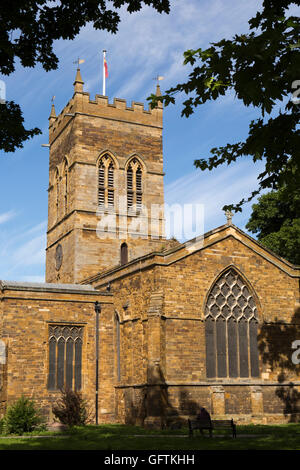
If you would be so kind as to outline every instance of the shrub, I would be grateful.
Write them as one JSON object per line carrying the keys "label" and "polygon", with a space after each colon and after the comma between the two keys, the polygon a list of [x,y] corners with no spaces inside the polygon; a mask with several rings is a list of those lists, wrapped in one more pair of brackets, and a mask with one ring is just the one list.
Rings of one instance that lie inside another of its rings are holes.
{"label": "shrub", "polygon": [[68,389],[62,389],[61,392],[62,396],[52,408],[54,414],[56,418],[58,418],[61,423],[66,425],[70,427],[78,425],[85,425],[87,421],[88,416],[87,411],[87,405],[85,400],[84,400],[79,392]]}
{"label": "shrub", "polygon": [[13,434],[21,434],[25,432],[31,432],[37,429],[41,429],[45,427],[45,420],[42,416],[40,412],[36,407],[34,401],[29,399],[22,396],[16,403],[8,407],[7,411],[2,421],[2,429],[4,433]]}

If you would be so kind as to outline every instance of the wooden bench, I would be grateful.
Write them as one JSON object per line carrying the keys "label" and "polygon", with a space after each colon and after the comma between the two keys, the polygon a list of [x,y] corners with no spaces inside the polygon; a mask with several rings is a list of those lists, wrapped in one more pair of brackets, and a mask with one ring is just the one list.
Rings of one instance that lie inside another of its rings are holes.
{"label": "wooden bench", "polygon": [[193,435],[193,431],[197,429],[200,430],[201,434],[203,434],[203,430],[206,429],[210,432],[209,433],[210,437],[212,437],[212,431],[216,429],[231,429],[233,438],[236,438],[236,425],[233,420],[234,419],[228,420],[214,420],[210,421],[202,420],[192,420],[188,419],[189,432],[189,436],[192,437]]}

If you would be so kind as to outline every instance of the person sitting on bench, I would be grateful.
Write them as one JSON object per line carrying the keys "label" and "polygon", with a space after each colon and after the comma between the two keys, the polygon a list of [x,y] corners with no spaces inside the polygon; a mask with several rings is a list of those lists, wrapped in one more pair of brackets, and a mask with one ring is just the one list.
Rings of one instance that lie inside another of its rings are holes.
{"label": "person sitting on bench", "polygon": [[203,429],[208,429],[209,431],[210,436],[212,436],[212,424],[210,415],[208,411],[203,407],[202,408],[201,406],[200,411],[197,416],[197,421],[201,421],[199,422],[203,423],[203,428],[201,425],[200,430],[200,431],[203,436]]}

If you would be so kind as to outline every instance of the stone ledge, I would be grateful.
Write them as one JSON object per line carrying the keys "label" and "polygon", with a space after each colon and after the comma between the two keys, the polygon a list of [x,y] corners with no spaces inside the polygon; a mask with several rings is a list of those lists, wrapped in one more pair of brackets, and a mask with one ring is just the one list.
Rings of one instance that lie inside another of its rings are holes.
{"label": "stone ledge", "polygon": [[100,292],[90,285],[70,284],[41,283],[37,283],[12,281],[0,281],[0,288],[3,293],[6,290],[20,291],[37,292],[46,292],[69,293],[85,294],[100,295],[106,295],[111,296],[112,294],[108,292]]}
{"label": "stone ledge", "polygon": [[116,384],[113,386],[117,389],[130,388],[138,388],[158,386],[169,387],[225,387],[238,386],[243,387],[253,387],[274,386],[279,387],[296,386],[300,386],[300,381],[278,382],[273,381],[267,382],[259,381],[255,382],[247,381],[248,382],[229,381],[220,383],[220,382],[167,382],[161,382],[149,383],[145,382],[141,383],[125,384]]}

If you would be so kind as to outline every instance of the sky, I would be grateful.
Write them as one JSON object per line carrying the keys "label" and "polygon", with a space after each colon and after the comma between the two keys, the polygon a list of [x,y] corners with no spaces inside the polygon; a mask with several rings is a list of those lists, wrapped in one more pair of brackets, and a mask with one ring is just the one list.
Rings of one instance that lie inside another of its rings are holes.
{"label": "sky", "polygon": [[[154,78],[158,75],[164,76],[164,80],[160,82],[162,91],[187,79],[190,68],[183,65],[183,52],[188,49],[207,48],[210,44],[223,38],[230,39],[237,33],[248,32],[248,21],[261,7],[261,0],[171,0],[171,14],[161,14],[146,6],[140,12],[130,15],[122,8],[119,32],[115,35],[102,31],[96,31],[88,24],[73,41],[55,41],[54,50],[59,59],[58,70],[47,72],[40,66],[24,69],[17,62],[16,71],[8,77],[0,77],[6,83],[6,100],[12,100],[20,104],[24,115],[26,128],[39,127],[43,134],[33,138],[13,154],[0,152],[0,279],[7,280],[44,282],[47,215],[49,149],[41,145],[48,143],[48,121],[51,105],[51,98],[55,96],[55,106],[57,115],[72,96],[77,57],[86,61],[80,66],[85,90],[90,92],[91,99],[102,92],[102,50],[106,49],[109,74],[106,85],[106,93],[111,103],[115,97],[126,99],[129,106],[132,101],[144,102],[147,110],[147,97],[155,91],[156,82]],[[223,166],[211,172],[198,170],[193,166],[194,159],[210,157],[210,148],[237,142],[246,138],[250,121],[258,116],[257,110],[243,105],[231,92],[221,99],[204,105],[188,118],[181,117],[181,104],[184,97],[179,95],[175,104],[164,109],[164,125],[163,136],[165,199],[166,204],[201,204],[203,208],[205,232],[224,224],[226,220],[222,207],[226,204],[236,203],[257,188],[257,177],[263,168],[262,163],[256,165],[247,157],[231,166]],[[244,230],[250,215],[253,202],[245,206],[242,213],[234,215],[233,223]]]}

